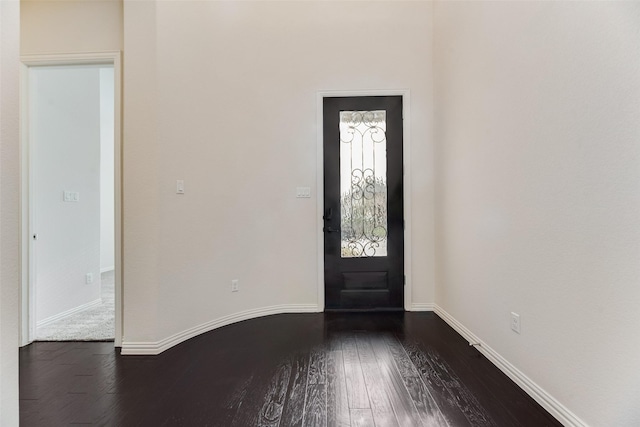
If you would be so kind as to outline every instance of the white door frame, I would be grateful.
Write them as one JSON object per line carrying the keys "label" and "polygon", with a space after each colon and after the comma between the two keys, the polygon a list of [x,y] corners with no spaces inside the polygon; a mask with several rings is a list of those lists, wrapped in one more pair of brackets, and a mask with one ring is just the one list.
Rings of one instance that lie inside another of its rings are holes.
{"label": "white door frame", "polygon": [[317,175],[316,179],[317,209],[317,288],[318,310],[323,312],[325,307],[324,258],[324,235],[323,231],[324,199],[324,169],[323,136],[323,100],[327,97],[354,97],[377,96],[402,96],[403,132],[403,212],[405,224],[404,235],[404,273],[406,277],[406,283],[404,289],[404,308],[409,312],[412,308],[412,277],[411,262],[412,256],[411,247],[412,225],[411,214],[411,196],[410,113],[410,90],[405,89],[397,90],[374,90],[352,91],[321,91],[317,93]]}
{"label": "white door frame", "polygon": [[33,281],[33,263],[30,262],[33,257],[33,242],[31,238],[33,218],[29,201],[32,190],[29,135],[28,72],[30,67],[65,65],[112,65],[114,69],[114,169],[115,248],[115,346],[119,348],[122,344],[122,227],[122,201],[121,113],[121,53],[117,51],[91,53],[26,55],[21,57],[21,86],[20,90],[21,110],[21,134],[20,138],[21,172],[20,192],[21,196],[20,208],[21,230],[21,309],[20,346],[26,345],[35,340],[35,285]]}

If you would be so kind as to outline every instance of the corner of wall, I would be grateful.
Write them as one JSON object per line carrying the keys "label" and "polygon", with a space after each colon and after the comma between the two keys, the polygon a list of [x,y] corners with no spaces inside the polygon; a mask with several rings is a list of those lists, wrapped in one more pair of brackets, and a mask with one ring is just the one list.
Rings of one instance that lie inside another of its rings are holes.
{"label": "corner of wall", "polygon": [[3,425],[19,425],[18,393],[19,302],[19,247],[19,75],[20,4],[18,0],[0,1],[0,419]]}

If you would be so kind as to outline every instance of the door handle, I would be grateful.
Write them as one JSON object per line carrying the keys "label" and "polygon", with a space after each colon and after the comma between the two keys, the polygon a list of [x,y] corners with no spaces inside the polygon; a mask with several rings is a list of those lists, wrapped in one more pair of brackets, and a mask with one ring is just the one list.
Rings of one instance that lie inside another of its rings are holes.
{"label": "door handle", "polygon": [[330,233],[335,232],[339,232],[342,231],[338,228],[339,229],[335,229],[332,227],[323,227],[323,232]]}
{"label": "door handle", "polygon": [[330,221],[332,218],[332,208],[328,208],[323,216],[323,220],[328,221]]}

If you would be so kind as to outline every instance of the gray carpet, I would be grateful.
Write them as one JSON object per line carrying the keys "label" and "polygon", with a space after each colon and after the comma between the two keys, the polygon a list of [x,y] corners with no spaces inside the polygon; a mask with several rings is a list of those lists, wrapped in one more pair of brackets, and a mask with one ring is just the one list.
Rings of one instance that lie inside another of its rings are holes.
{"label": "gray carpet", "polygon": [[110,271],[101,274],[101,292],[102,304],[85,310],[37,329],[36,337],[38,341],[105,341],[114,339],[115,329],[115,318],[114,271]]}

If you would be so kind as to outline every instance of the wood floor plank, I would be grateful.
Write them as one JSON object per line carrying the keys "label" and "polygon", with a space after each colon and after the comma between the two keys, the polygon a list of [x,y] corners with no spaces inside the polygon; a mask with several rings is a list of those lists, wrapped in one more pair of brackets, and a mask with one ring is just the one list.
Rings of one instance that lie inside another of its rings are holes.
{"label": "wood floor plank", "polygon": [[450,396],[449,402],[454,405],[464,414],[470,425],[482,427],[497,427],[493,421],[484,410],[475,397],[460,382],[454,372],[449,369],[446,364],[434,351],[429,349],[423,350],[414,345],[408,345],[407,349],[412,358],[421,369],[422,377],[428,382],[446,393]]}
{"label": "wood floor plank", "polygon": [[327,427],[327,403],[326,384],[309,384],[307,387],[307,392],[304,410],[303,427]]}
{"label": "wood floor plank", "polygon": [[343,333],[332,333],[328,335],[325,349],[329,352],[332,351],[342,351],[342,341],[344,340],[345,334]]}
{"label": "wood floor plank", "polygon": [[398,424],[402,427],[413,427],[422,425],[422,421],[415,405],[394,362],[391,354],[384,341],[373,337],[369,340],[376,358],[383,383],[384,382],[386,391],[397,418]]}
{"label": "wood floor plank", "polygon": [[280,369],[280,365],[275,369],[256,369],[253,373],[251,382],[241,403],[238,407],[231,423],[231,427],[257,426],[261,421],[262,414],[265,404],[265,396],[267,396],[270,390],[273,391],[274,373],[276,376]]}
{"label": "wood floor plank", "polygon": [[326,353],[323,348],[317,347],[311,351],[309,367],[309,373],[308,384],[326,384]]}
{"label": "wood floor plank", "polygon": [[358,353],[360,358],[366,387],[368,392],[371,405],[372,416],[376,426],[393,427],[399,425],[397,420],[383,381],[384,377],[380,374],[380,370],[374,353],[369,341],[369,335],[358,334],[356,338]]}
{"label": "wood floor plank", "polygon": [[341,351],[328,351],[327,358],[327,425],[333,427],[348,427],[351,425],[349,408],[343,358],[343,352]]}
{"label": "wood floor plank", "polygon": [[464,427],[466,426],[473,427],[456,400],[451,394],[447,388],[442,382],[420,350],[417,349],[414,344],[405,344],[404,346],[408,355],[418,370],[423,380],[433,392],[432,393],[443,413],[447,419],[450,425]]}
{"label": "wood floor plank", "polygon": [[351,421],[351,427],[371,427],[374,425],[374,421],[371,409],[350,409]]}
{"label": "wood floor plank", "polygon": [[348,336],[343,340],[342,344],[345,374],[347,389],[347,393],[350,409],[365,409],[370,408],[370,402],[363,375],[357,348],[356,340],[354,336]]}
{"label": "wood floor plank", "polygon": [[298,427],[302,425],[308,373],[309,359],[308,355],[304,353],[297,353],[292,359],[292,369],[286,405],[283,412],[281,426]]}
{"label": "wood floor plank", "polygon": [[[234,417],[238,412],[243,403],[249,387],[253,379],[252,374],[242,380],[238,380],[231,389],[224,406],[224,413],[221,413],[220,418],[221,422],[227,425],[231,425]],[[98,425],[108,425],[103,422]]]}
{"label": "wood floor plank", "polygon": [[265,396],[265,400],[261,410],[257,425],[260,427],[277,427],[280,423],[285,401],[292,368],[291,359],[287,358],[279,365],[271,380]]}
{"label": "wood floor plank", "polygon": [[449,425],[427,385],[422,379],[418,371],[397,339],[391,334],[386,334],[381,337],[388,347],[407,388],[425,426],[448,427]]}

